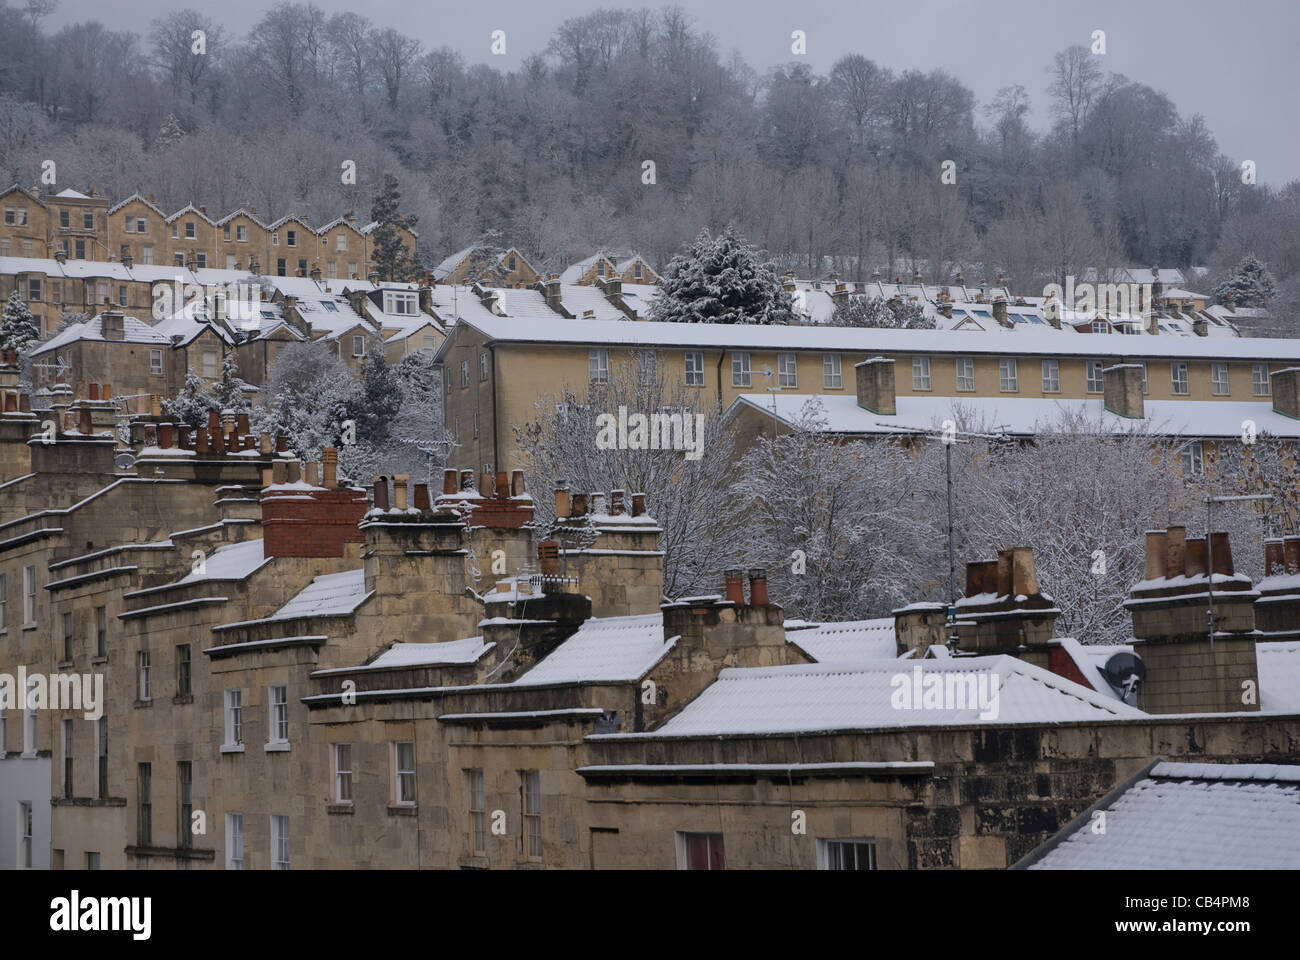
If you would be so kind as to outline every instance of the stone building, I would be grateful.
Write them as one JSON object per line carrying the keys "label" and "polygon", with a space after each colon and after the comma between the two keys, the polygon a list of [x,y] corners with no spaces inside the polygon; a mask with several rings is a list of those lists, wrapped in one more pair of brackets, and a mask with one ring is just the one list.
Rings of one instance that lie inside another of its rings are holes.
{"label": "stone building", "polygon": [[[1154,759],[1286,764],[1300,731],[1300,611],[1292,581],[1300,575],[1300,537],[1268,545],[1268,578],[1254,586],[1233,572],[1230,552],[1173,528],[1149,539],[1147,577],[1132,590],[1136,648],[1148,666],[1142,684],[1112,683],[1114,650],[1089,651],[1052,631],[1056,613],[1023,549],[971,564],[952,630],[935,605],[909,605],[883,621],[812,626],[787,622],[760,570],[724,572],[720,595],[664,600],[660,528],[640,493],[555,489],[554,522],[542,527],[521,474],[446,472],[440,492],[400,476],[358,485],[339,477],[333,450],[318,464],[297,462],[240,418],[194,431],[149,414],[131,422],[132,471],[117,470],[100,403],[72,400],[51,435],[6,387],[0,426],[0,542],[0,675],[101,675],[100,716],[77,708],[6,709],[0,744],[5,823],[0,865],[39,865],[208,869],[382,866],[412,868],[1007,868]],[[1212,645],[1201,628],[1211,567],[1220,622]]]}

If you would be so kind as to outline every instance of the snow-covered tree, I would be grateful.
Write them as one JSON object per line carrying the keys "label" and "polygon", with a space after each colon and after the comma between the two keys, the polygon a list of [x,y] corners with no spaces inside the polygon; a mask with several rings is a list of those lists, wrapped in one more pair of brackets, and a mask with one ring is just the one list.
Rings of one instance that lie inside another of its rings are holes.
{"label": "snow-covered tree", "polygon": [[374,200],[371,210],[371,220],[378,223],[373,235],[374,249],[373,260],[382,280],[404,280],[414,266],[414,262],[406,251],[398,227],[413,229],[417,221],[416,216],[402,215],[399,210],[400,197],[397,177],[385,172],[382,185]]}
{"label": "snow-covered tree", "polygon": [[40,340],[40,330],[39,323],[17,290],[13,290],[6,303],[0,316],[0,348],[24,352],[34,343]]}
{"label": "snow-covered tree", "polygon": [[765,567],[772,597],[786,609],[787,616],[819,621],[888,616],[892,608],[923,598],[941,555],[932,501],[943,493],[917,484],[913,459],[889,439],[843,443],[819,430],[825,412],[818,400],[807,403],[794,430],[785,435],[760,437],[740,462],[732,491],[740,512],[732,537],[746,565]]}
{"label": "snow-covered tree", "polygon": [[341,446],[345,421],[351,419],[362,392],[362,384],[343,361],[333,354],[329,346],[321,343],[302,343],[286,346],[277,359],[264,395],[264,403],[254,409],[252,419],[255,430],[285,435],[292,450],[302,459],[318,460],[322,449]]}
{"label": "snow-covered tree", "polygon": [[[570,389],[538,399],[536,420],[515,427],[516,439],[527,460],[526,474],[532,490],[549,491],[557,480],[565,479],[573,491],[587,493],[617,489],[645,493],[647,510],[662,526],[661,547],[665,552],[665,595],[676,596],[719,591],[721,571],[737,558],[725,534],[733,509],[726,495],[729,437],[722,428],[716,407],[706,408],[691,389],[667,380],[660,363],[631,353],[625,358],[611,358],[610,382],[588,386],[582,393]],[[696,416],[704,416],[702,434],[693,437],[699,458],[690,451],[661,449],[599,449],[602,413],[617,416],[620,409],[644,415],[677,413],[697,424]],[[552,498],[541,494],[536,498],[538,523],[544,528],[554,520]]]}
{"label": "snow-covered tree", "polygon": [[901,300],[887,301],[881,298],[861,296],[851,296],[833,310],[831,324],[835,326],[858,327],[873,327],[899,329],[933,329],[934,325],[926,316],[919,303]]}
{"label": "snow-covered tree", "polygon": [[60,315],[57,327],[55,333],[61,332],[70,326],[85,322],[91,318],[91,314],[63,309],[60,311]]}
{"label": "snow-covered tree", "polygon": [[1218,303],[1226,303],[1230,295],[1233,306],[1257,307],[1266,305],[1276,294],[1276,284],[1273,277],[1266,267],[1254,255],[1247,255],[1239,262],[1230,274],[1215,287],[1215,298]]}
{"label": "snow-covered tree", "polygon": [[252,386],[239,377],[237,359],[232,351],[223,358],[221,379],[211,386],[210,394],[215,408],[219,411],[231,410],[237,413],[247,412],[251,409],[250,395],[253,391]]}
{"label": "snow-covered tree", "polygon": [[216,408],[208,391],[206,382],[191,369],[188,370],[184,385],[175,397],[164,400],[162,406],[163,414],[196,429],[206,425],[208,412]]}
{"label": "snow-covered tree", "polygon": [[650,320],[674,322],[775,324],[790,322],[793,318],[791,297],[784,289],[775,269],[759,252],[729,226],[715,238],[703,229],[686,250],[672,258],[662,274],[659,293],[652,304]]}

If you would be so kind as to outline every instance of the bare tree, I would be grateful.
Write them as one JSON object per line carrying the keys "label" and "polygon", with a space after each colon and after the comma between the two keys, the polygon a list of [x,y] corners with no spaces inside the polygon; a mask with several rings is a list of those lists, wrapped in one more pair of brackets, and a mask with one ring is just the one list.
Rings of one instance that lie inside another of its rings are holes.
{"label": "bare tree", "polygon": [[1080,131],[1087,121],[1094,101],[1102,89],[1104,74],[1095,56],[1084,45],[1073,45],[1055,55],[1053,65],[1048,68],[1052,78],[1047,91],[1054,98],[1053,109],[1055,114],[1068,128],[1072,143],[1077,143]]}

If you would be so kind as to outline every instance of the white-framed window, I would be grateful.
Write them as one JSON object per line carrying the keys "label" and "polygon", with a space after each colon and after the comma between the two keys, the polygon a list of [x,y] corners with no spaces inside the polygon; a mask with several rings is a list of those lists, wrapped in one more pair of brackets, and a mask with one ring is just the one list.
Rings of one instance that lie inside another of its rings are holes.
{"label": "white-framed window", "polygon": [[823,373],[824,389],[842,389],[843,384],[842,377],[842,363],[840,354],[823,354]]}
{"label": "white-framed window", "polygon": [[1013,358],[1001,358],[999,362],[999,386],[1001,392],[1018,392],[1017,361]]}
{"label": "white-framed window", "polygon": [[383,294],[384,306],[384,312],[396,315],[413,316],[418,313],[418,294],[411,292],[385,290]]}
{"label": "white-framed window", "polygon": [[675,834],[679,870],[725,870],[725,851],[722,833],[679,832]]}
{"label": "white-framed window", "polygon": [[268,687],[268,746],[287,745],[289,740],[289,732],[287,706],[287,688],[281,684]]}
{"label": "white-framed window", "polygon": [[135,231],[136,218],[133,215],[124,217],[124,231],[127,233],[134,233]]}
{"label": "white-framed window", "polygon": [[352,804],[352,776],[351,743],[335,743],[333,747],[334,785],[334,803],[339,804]]}
{"label": "white-framed window", "polygon": [[223,240],[228,242],[231,238],[231,225],[227,223],[223,225]]}
{"label": "white-framed window", "polygon": [[352,336],[352,355],[355,357],[363,357],[365,353],[365,340],[364,335],[358,335]]}
{"label": "white-framed window", "polygon": [[1104,390],[1103,363],[1099,360],[1088,360],[1086,363],[1086,389],[1088,393],[1102,393]]}
{"label": "white-framed window", "polygon": [[1222,396],[1229,394],[1229,368],[1227,362],[1216,362],[1211,364],[1211,372],[1212,394]]}
{"label": "white-framed window", "polygon": [[1106,321],[1098,320],[1094,320],[1092,324],[1092,332],[1095,333],[1103,334],[1107,333],[1109,328]]}
{"label": "white-framed window", "polygon": [[1254,396],[1267,396],[1270,392],[1270,381],[1268,363],[1256,363],[1252,365],[1252,391]]}
{"label": "white-framed window", "polygon": [[603,348],[589,349],[589,382],[594,383],[604,384],[609,382],[609,357],[608,350]]}
{"label": "white-framed window", "polygon": [[271,834],[271,857],[273,870],[290,870],[290,854],[289,817],[285,815],[274,815],[270,816]]}
{"label": "white-framed window", "polygon": [[1201,441],[1194,441],[1184,446],[1181,455],[1182,470],[1184,475],[1200,475],[1204,473],[1203,445]]}
{"label": "white-framed window", "polygon": [[394,774],[393,789],[394,804],[399,805],[414,805],[416,801],[414,746],[413,741],[399,741],[393,743],[392,757]]}
{"label": "white-framed window", "polygon": [[348,248],[348,238],[344,232],[341,232],[336,235],[336,252],[345,252]]}
{"label": "white-framed window", "polygon": [[6,207],[4,221],[6,225],[26,225],[28,222],[28,212],[26,206],[22,207]]}
{"label": "white-framed window", "polygon": [[484,774],[482,769],[466,770],[469,814],[469,836],[472,853],[481,854],[486,853],[486,828],[487,814],[485,798]]}
{"label": "white-framed window", "polygon": [[235,238],[236,242],[246,242],[248,238],[247,227],[246,225],[236,225],[235,230]]}
{"label": "white-framed window", "polygon": [[23,605],[24,625],[29,627],[36,624],[36,565],[26,565],[23,569],[24,607]]}
{"label": "white-framed window", "polygon": [[143,702],[151,701],[151,655],[149,650],[142,650],[137,653],[138,669],[138,699]]}
{"label": "white-framed window", "polygon": [[237,255],[233,254],[225,254],[225,269],[230,270],[237,269],[236,265],[238,261]]}
{"label": "white-framed window", "polygon": [[956,390],[963,392],[970,392],[975,390],[974,359],[969,357],[959,357],[956,361]]}
{"label": "white-framed window", "polygon": [[922,356],[913,356],[912,363],[913,390],[920,391],[928,391],[932,389],[930,366],[930,358]]}
{"label": "white-framed window", "polygon": [[99,852],[88,852],[86,854],[86,865],[85,869],[89,871],[96,871],[101,869],[101,856]]}
{"label": "white-framed window", "polygon": [[531,859],[540,859],[543,852],[541,814],[540,776],[538,770],[526,770],[521,773],[522,785],[522,814],[527,857]]}
{"label": "white-framed window", "polygon": [[144,265],[154,265],[154,248],[150,245],[145,245],[141,247],[141,263]]}
{"label": "white-framed window", "polygon": [[479,358],[480,378],[480,382],[486,382],[488,378],[488,354],[482,351]]}
{"label": "white-framed window", "polygon": [[191,221],[187,221],[185,225],[185,235],[186,239],[192,239],[196,238],[196,227],[195,223]]}
{"label": "white-framed window", "polygon": [[685,369],[685,382],[687,386],[704,386],[703,352],[697,351],[686,351],[684,355]]}
{"label": "white-framed window", "polygon": [[862,838],[824,839],[818,838],[817,843],[817,865],[819,870],[877,870],[876,857],[876,845],[874,840]]}
{"label": "white-framed window", "polygon": [[286,245],[290,247],[296,247],[296,230],[286,230]]}
{"label": "white-framed window", "polygon": [[1171,372],[1172,392],[1176,395],[1185,395],[1189,393],[1188,378],[1188,366],[1186,362],[1171,362]]}
{"label": "white-framed window", "polygon": [[779,353],[778,358],[778,386],[785,388],[797,387],[797,366],[796,355],[792,353]]}
{"label": "white-framed window", "polygon": [[244,870],[244,829],[242,813],[226,813],[226,870]]}
{"label": "white-framed window", "polygon": [[272,246],[279,246],[279,236],[278,232],[273,232],[271,236],[271,242]]}
{"label": "white-framed window", "polygon": [[423,336],[422,341],[422,351],[428,354],[433,354],[436,350],[437,345],[435,336]]}
{"label": "white-framed window", "polygon": [[469,381],[469,371],[468,360],[462,360],[460,369],[461,377],[461,384],[462,388],[467,388]]}
{"label": "white-framed window", "polygon": [[29,802],[20,802],[18,806],[18,830],[20,841],[17,865],[19,869],[33,869],[33,805]]}
{"label": "white-framed window", "polygon": [[161,349],[150,349],[150,373],[153,375],[161,375],[163,372],[163,353]]}
{"label": "white-framed window", "polygon": [[218,375],[218,364],[217,353],[214,351],[204,351],[202,354],[202,373],[203,377],[211,379]]}
{"label": "white-framed window", "polygon": [[238,747],[242,749],[243,741],[242,708],[242,689],[224,690],[224,708],[225,742],[223,746],[229,748]]}
{"label": "white-framed window", "polygon": [[732,352],[732,368],[733,386],[751,386],[751,358],[749,352]]}

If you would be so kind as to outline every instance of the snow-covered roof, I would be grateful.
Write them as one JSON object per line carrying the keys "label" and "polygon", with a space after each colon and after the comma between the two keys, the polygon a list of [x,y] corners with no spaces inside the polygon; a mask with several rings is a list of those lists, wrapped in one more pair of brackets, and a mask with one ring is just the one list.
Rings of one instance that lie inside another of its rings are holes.
{"label": "snow-covered roof", "polygon": [[[449,326],[463,320],[472,320],[485,321],[496,316],[481,301],[470,286],[462,285],[445,285],[439,284],[430,288],[431,305],[435,313]],[[553,319],[558,317],[552,312]]]}
{"label": "snow-covered roof", "polygon": [[1176,763],[1159,762],[1144,777],[1107,800],[1105,831],[1094,830],[1091,818],[1074,823],[1063,840],[1045,852],[1037,853],[1027,869],[1198,869],[1203,870],[1300,869],[1300,765]]}
{"label": "snow-covered roof", "polygon": [[291,214],[280,218],[267,225],[269,229],[276,229],[290,222],[296,222],[310,232],[315,232],[308,222],[300,216],[295,214]]}
{"label": "snow-covered roof", "polygon": [[890,659],[896,656],[895,618],[889,617],[878,619],[815,624],[803,629],[787,629],[787,640],[806,652],[819,664],[837,664]]}
{"label": "snow-covered roof", "polygon": [[171,215],[165,218],[165,223],[171,223],[187,213],[194,215],[202,219],[208,223],[213,225],[213,221],[202,211],[201,211],[191,203],[185,206]]}
{"label": "snow-covered roof", "polygon": [[252,221],[261,228],[266,229],[266,224],[259,219],[250,211],[243,207],[239,207],[215,222],[214,226],[223,226],[238,216],[242,216]]}
{"label": "snow-covered roof", "polygon": [[91,197],[74,189],[68,188],[56,193],[55,198],[72,199],[92,199]]}
{"label": "snow-covered roof", "polygon": [[580,682],[608,683],[637,681],[659,661],[674,645],[664,639],[662,613],[635,616],[588,619],[577,632],[521,677],[514,681],[515,686]]}
{"label": "snow-covered roof", "polygon": [[558,275],[562,284],[577,284],[585,273],[598,261],[603,260],[612,267],[616,265],[611,259],[602,253],[595,253],[572,264],[566,268]]}
{"label": "snow-covered roof", "polygon": [[146,197],[138,193],[134,193],[110,207],[107,212],[110,216],[115,213],[130,203],[137,202],[148,207],[160,216],[165,218],[164,212]]}
{"label": "snow-covered roof", "polygon": [[481,636],[446,642],[397,642],[365,667],[348,668],[352,670],[367,670],[406,667],[463,664],[474,663],[496,645],[490,642],[486,644]]}
{"label": "snow-covered roof", "polygon": [[769,417],[773,415],[788,426],[799,422],[806,404],[820,403],[824,432],[861,435],[934,431],[946,419],[1013,435],[1034,436],[1058,424],[1064,416],[1084,418],[1116,433],[1133,430],[1136,423],[1149,427],[1153,434],[1164,436],[1213,437],[1240,437],[1245,420],[1254,421],[1257,432],[1288,437],[1300,437],[1300,423],[1274,411],[1269,401],[1145,400],[1143,422],[1105,411],[1103,399],[987,397],[973,396],[896,396],[896,415],[877,414],[858,405],[856,396],[800,394],[742,394],[727,408],[730,415],[747,406]]}
{"label": "snow-covered roof", "polygon": [[1255,647],[1260,691],[1260,709],[1269,712],[1300,713],[1300,641],[1258,642]]}
{"label": "snow-covered roof", "polygon": [[229,332],[220,324],[208,319],[203,304],[197,300],[185,305],[181,310],[153,325],[153,330],[170,340],[175,337],[179,337],[178,344],[183,345],[188,344],[206,331],[211,330],[227,344],[233,344],[234,341]]}
{"label": "snow-covered roof", "polygon": [[[561,305],[575,318],[617,321],[624,321],[628,319],[625,313],[613,305],[598,287],[586,285],[567,284],[561,283]],[[551,311],[551,318],[554,319],[559,315]],[[587,317],[588,310],[592,316]]]}
{"label": "snow-covered roof", "polygon": [[[722,669],[717,680],[654,733],[620,736],[703,736],[796,733],[906,726],[934,726],[1024,723],[1088,722],[1143,717],[1142,712],[1012,656],[990,656],[927,661],[887,660],[772,667]],[[981,684],[989,694],[985,706],[914,708],[897,706],[904,686],[909,692],[934,674],[944,684]]]}
{"label": "snow-covered roof", "polygon": [[[31,355],[35,356],[60,349],[75,342],[90,341],[107,342],[102,334],[102,313],[84,322],[72,324],[37,348],[31,351]],[[124,335],[121,342],[166,345],[170,345],[170,340],[151,326],[129,316],[123,316]]]}
{"label": "snow-covered roof", "polygon": [[1062,337],[1058,331],[990,331],[984,336],[956,339],[947,331],[783,325],[640,322],[632,324],[595,320],[575,320],[539,329],[535,323],[513,316],[463,317],[493,342],[569,344],[603,344],[632,347],[686,347],[731,350],[808,350],[871,353],[909,353],[1059,356],[1120,360],[1151,358],[1300,361],[1300,339],[1233,338],[1221,339],[1092,334],[1086,337]]}
{"label": "snow-covered roof", "polygon": [[336,616],[349,614],[357,608],[366,597],[364,568],[318,576],[306,587],[286,603],[269,620],[283,620],[316,616]]}
{"label": "snow-covered roof", "polygon": [[268,561],[264,554],[264,542],[260,538],[218,547],[204,560],[202,571],[193,570],[176,583],[183,584],[214,580],[243,580]]}

